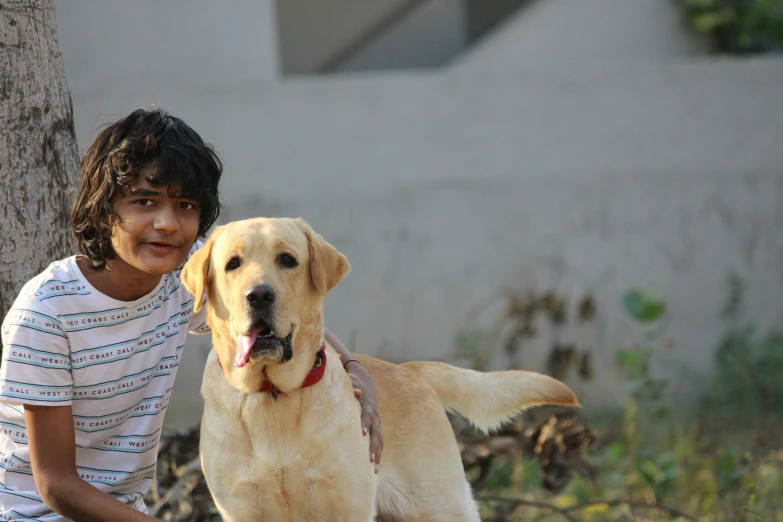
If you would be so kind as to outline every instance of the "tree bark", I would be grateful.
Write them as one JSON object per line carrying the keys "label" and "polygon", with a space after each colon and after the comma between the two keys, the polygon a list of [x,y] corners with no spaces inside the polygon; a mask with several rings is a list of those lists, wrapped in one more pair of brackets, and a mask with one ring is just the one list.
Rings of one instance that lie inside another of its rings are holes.
{"label": "tree bark", "polygon": [[74,251],[70,225],[70,210],[78,182],[79,156],[74,129],[72,104],[58,42],[54,0],[0,0],[0,320],[4,317],[25,282],[55,260],[71,255]]}

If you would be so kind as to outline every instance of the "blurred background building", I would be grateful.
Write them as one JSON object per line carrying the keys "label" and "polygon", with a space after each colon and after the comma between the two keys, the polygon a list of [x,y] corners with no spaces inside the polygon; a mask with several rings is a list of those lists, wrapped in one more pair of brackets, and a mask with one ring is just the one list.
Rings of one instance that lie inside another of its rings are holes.
{"label": "blurred background building", "polygon": [[[58,27],[81,153],[88,147],[98,127],[140,106],[157,105],[184,119],[214,145],[225,164],[222,222],[253,216],[302,216],[348,257],[354,269],[327,299],[327,325],[353,350],[396,360],[463,355],[454,362],[472,365],[486,351],[481,367],[557,370],[588,405],[615,404],[626,392],[614,369],[614,349],[638,342],[645,331],[627,316],[627,290],[651,288],[666,302],[661,341],[669,349],[656,359],[657,369],[687,384],[683,368],[707,370],[724,323],[720,313],[727,296],[727,278],[733,273],[745,280],[744,311],[762,328],[781,325],[783,300],[783,60],[770,55],[726,56],[713,54],[711,42],[693,31],[675,0],[232,0],[224,3],[204,0],[57,0]],[[201,406],[198,390],[209,339],[191,337],[167,421],[184,426],[197,422]],[[546,312],[530,320],[524,309],[533,294]]]}

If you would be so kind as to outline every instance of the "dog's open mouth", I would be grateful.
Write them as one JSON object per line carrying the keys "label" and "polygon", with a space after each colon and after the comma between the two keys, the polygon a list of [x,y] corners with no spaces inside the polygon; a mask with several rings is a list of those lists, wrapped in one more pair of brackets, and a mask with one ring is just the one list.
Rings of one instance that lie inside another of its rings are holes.
{"label": "dog's open mouth", "polygon": [[245,366],[250,360],[252,355],[257,354],[263,354],[274,355],[278,350],[283,361],[287,361],[291,359],[292,353],[290,332],[285,338],[276,337],[273,333],[271,328],[267,322],[259,320],[247,335],[237,335],[237,350],[234,365],[239,368]]}

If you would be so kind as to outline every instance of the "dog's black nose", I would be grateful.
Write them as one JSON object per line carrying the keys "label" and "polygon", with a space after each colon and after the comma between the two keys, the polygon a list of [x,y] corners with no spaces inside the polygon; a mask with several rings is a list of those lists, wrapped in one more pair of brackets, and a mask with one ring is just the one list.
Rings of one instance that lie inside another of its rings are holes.
{"label": "dog's black nose", "polygon": [[275,300],[275,291],[269,284],[263,284],[251,288],[245,293],[245,298],[252,308],[261,309],[266,308],[273,304]]}

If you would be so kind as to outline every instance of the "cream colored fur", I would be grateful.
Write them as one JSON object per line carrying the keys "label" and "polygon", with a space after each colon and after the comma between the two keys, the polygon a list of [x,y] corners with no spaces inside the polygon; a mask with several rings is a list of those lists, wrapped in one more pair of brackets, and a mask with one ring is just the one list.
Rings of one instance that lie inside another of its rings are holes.
{"label": "cream colored fur", "polygon": [[[495,429],[527,407],[540,404],[578,406],[575,396],[564,384],[541,374],[519,371],[481,373],[435,362],[412,362],[396,365],[366,356],[356,356],[371,372],[376,388],[385,444],[378,476],[369,460],[369,437],[361,434],[359,404],[353,394],[351,382],[335,351],[328,346],[324,379],[310,388],[296,388],[311,368],[323,336],[322,300],[350,269],[347,259],[300,219],[257,219],[220,226],[183,269],[183,282],[199,303],[203,292],[209,295],[208,321],[213,331],[213,346],[204,371],[201,391],[205,402],[201,431],[201,460],[207,483],[223,518],[230,522],[271,521],[314,521],[367,522],[372,520],[441,521],[480,521],[478,511],[462,467],[460,453],[444,408],[463,415],[482,431]],[[236,336],[250,329],[251,315],[243,296],[247,286],[269,283],[276,291],[275,336],[293,335],[293,359],[284,363],[273,357],[256,356],[244,367],[235,367]],[[276,403],[269,393],[256,392],[263,380],[271,380],[282,392]],[[279,255],[286,253],[300,261],[297,268],[281,267]],[[226,264],[234,255],[243,259],[240,268],[227,273]]]}

